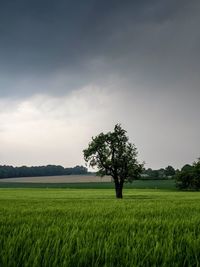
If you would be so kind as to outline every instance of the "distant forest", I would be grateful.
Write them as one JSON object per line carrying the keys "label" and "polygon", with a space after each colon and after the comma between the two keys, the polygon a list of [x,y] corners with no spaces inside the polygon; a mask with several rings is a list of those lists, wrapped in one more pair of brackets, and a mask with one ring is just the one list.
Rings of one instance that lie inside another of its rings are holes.
{"label": "distant forest", "polygon": [[4,165],[0,165],[0,179],[3,178],[26,177],[45,176],[67,175],[81,175],[88,174],[88,171],[86,167],[82,166],[77,166],[70,168],[64,168],[63,166],[57,165],[37,166],[28,167],[26,166],[16,167]]}
{"label": "distant forest", "polygon": [[146,169],[144,169],[142,176],[143,179],[166,179],[173,178],[179,170],[178,169],[176,170],[171,166],[167,166],[166,168],[162,168],[160,169],[154,170],[150,168]]}
{"label": "distant forest", "polygon": [[[0,165],[0,179],[3,178],[27,177],[45,176],[74,175],[81,175],[90,174],[90,173],[86,167],[82,166],[77,166],[69,168],[65,168],[62,166],[58,165],[36,166],[28,167],[26,166],[16,167],[5,165]],[[152,170],[151,168],[147,169],[144,169],[142,174],[141,179],[166,179],[173,178],[176,173],[178,170],[174,171],[176,170],[171,166],[169,166],[164,169]]]}

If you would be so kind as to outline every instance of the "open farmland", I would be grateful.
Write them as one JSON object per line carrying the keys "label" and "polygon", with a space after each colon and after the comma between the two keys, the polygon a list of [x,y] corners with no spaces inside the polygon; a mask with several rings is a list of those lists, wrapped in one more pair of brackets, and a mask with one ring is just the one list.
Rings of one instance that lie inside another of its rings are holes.
{"label": "open farmland", "polygon": [[111,182],[111,177],[109,176],[101,177],[93,175],[63,175],[61,176],[50,176],[30,177],[26,177],[12,178],[8,178],[0,179],[0,182],[7,182],[12,183],[10,182],[21,183],[80,183],[93,182],[97,183],[106,182]]}
{"label": "open farmland", "polygon": [[200,194],[196,192],[182,192],[159,190],[124,189],[124,200],[115,200],[114,190],[107,189],[17,189],[0,189],[0,266],[100,266],[171,266],[199,266],[200,262]]}
{"label": "open farmland", "polygon": [[[85,189],[109,189],[114,188],[114,184],[108,176],[103,178],[95,176],[72,175],[68,176],[54,176],[38,177],[34,177],[12,178],[0,179],[0,188],[64,188]],[[125,188],[144,189],[157,189],[176,190],[175,181],[171,179],[172,180],[136,180],[131,183],[125,183],[124,186]]]}

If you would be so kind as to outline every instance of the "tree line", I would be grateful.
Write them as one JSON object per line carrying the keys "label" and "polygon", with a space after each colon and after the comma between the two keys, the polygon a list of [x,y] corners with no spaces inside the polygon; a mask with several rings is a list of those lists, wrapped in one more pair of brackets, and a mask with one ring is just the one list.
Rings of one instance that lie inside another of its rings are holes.
{"label": "tree line", "polygon": [[200,188],[200,159],[199,159],[191,165],[189,164],[184,165],[179,171],[179,169],[175,170],[172,166],[168,166],[168,167],[164,169],[154,170],[150,169],[150,168],[146,170],[144,169],[143,173],[141,174],[141,178],[144,179],[174,179],[176,183],[176,187],[181,190],[199,190]]}
{"label": "tree line", "polygon": [[69,168],[64,168],[63,166],[57,165],[38,166],[34,166],[28,167],[26,166],[16,167],[4,165],[0,165],[0,179],[3,178],[27,177],[42,176],[47,176],[66,175],[80,175],[87,174],[88,172],[87,168],[83,166],[77,166]]}
{"label": "tree line", "polygon": [[179,170],[175,170],[174,167],[170,166],[165,167],[167,168],[161,168],[156,170],[150,169],[152,168],[144,169],[142,175],[141,173],[141,178],[146,179],[170,179],[174,178],[174,177],[178,171]]}

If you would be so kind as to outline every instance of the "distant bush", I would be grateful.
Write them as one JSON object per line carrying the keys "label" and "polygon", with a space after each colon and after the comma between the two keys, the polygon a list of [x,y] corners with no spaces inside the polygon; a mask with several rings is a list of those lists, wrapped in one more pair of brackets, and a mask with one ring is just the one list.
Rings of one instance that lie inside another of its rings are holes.
{"label": "distant bush", "polygon": [[176,185],[179,189],[186,190],[199,190],[200,188],[200,159],[197,159],[199,160],[192,165],[185,165],[176,175]]}

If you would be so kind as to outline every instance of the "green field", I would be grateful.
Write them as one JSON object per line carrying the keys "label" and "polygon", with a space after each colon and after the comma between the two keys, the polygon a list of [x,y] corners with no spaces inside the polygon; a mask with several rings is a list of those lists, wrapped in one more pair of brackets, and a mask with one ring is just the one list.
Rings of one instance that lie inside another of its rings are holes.
{"label": "green field", "polygon": [[116,200],[112,189],[89,189],[27,188],[0,188],[0,266],[32,266],[106,266],[110,267],[138,266],[146,267],[151,266],[200,266],[200,192],[183,192],[153,189],[124,189],[124,200]]}
{"label": "green field", "polygon": [[[99,183],[95,182],[90,182],[82,183],[84,182],[76,183],[55,183],[31,183],[29,182],[25,183],[20,182],[0,182],[0,188],[64,188],[85,189],[110,189],[114,188],[114,184],[110,182],[103,182]],[[125,183],[124,187],[126,188],[143,189],[166,189],[175,190],[175,181],[173,180],[137,180],[131,183]],[[2,181],[4,180],[3,178]]]}

